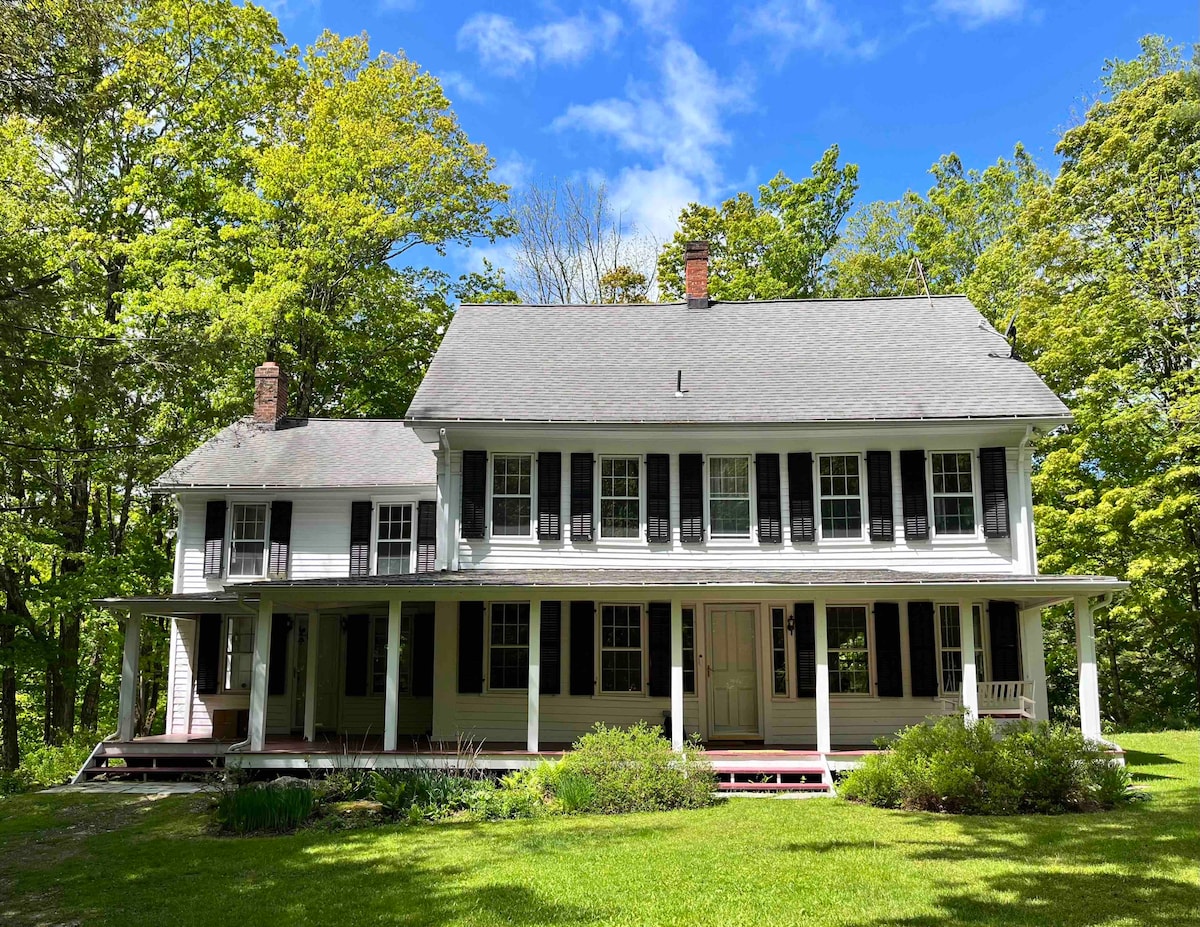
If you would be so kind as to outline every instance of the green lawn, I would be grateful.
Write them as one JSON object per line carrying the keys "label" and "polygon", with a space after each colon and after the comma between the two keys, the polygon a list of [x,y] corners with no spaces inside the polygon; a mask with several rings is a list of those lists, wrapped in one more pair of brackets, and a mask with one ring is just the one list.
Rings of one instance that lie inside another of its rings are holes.
{"label": "green lawn", "polygon": [[831,799],[788,801],[741,799],[702,812],[407,827],[269,838],[229,839],[205,836],[204,800],[194,796],[151,800],[111,796],[31,795],[0,801],[0,923],[93,925],[432,924],[798,925],[803,924],[1200,925],[1200,739],[1195,732],[1122,736],[1132,768],[1154,799],[1108,814],[1021,818],[957,818],[874,810]]}

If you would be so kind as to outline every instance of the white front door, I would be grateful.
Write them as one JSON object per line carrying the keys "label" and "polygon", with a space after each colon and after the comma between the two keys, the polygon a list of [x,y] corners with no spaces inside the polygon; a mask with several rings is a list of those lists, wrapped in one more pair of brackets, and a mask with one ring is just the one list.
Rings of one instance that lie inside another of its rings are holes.
{"label": "white front door", "polygon": [[709,737],[755,737],[761,734],[759,715],[759,693],[755,636],[757,610],[746,606],[710,607],[707,611],[710,641],[708,657]]}

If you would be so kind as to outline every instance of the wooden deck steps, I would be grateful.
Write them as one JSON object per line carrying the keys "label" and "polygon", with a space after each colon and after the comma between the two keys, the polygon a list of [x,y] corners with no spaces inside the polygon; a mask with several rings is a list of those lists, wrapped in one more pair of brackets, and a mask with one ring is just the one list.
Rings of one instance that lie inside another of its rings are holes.
{"label": "wooden deck steps", "polygon": [[750,757],[732,759],[718,758],[713,759],[713,768],[718,780],[718,789],[723,793],[784,793],[801,792],[817,794],[833,794],[832,775],[822,756],[815,754],[784,760],[754,759]]}
{"label": "wooden deck steps", "polygon": [[107,779],[154,781],[158,782],[202,778],[221,771],[224,767],[224,746],[214,743],[158,744],[122,744],[108,741],[100,743],[73,780],[77,783]]}

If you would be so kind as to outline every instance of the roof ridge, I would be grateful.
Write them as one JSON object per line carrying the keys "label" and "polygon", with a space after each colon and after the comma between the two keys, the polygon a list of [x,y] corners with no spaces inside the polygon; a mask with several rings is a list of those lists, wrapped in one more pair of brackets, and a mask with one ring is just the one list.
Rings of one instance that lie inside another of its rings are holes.
{"label": "roof ridge", "polygon": [[[863,303],[885,301],[918,301],[957,299],[970,299],[965,293],[942,293],[938,294],[840,297],[789,297],[736,300],[711,300],[709,308],[725,305],[732,306],[793,303],[798,304],[821,303]],[[627,309],[684,308],[688,305],[684,300],[663,302],[637,303],[511,303],[489,302],[480,303],[466,302],[460,304],[458,308],[562,309],[593,309],[606,310]]]}

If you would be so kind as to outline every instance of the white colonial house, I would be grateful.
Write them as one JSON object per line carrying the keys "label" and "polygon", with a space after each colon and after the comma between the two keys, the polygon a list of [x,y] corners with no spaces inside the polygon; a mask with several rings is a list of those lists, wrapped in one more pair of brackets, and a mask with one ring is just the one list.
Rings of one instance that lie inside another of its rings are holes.
{"label": "white colonial house", "polygon": [[[403,422],[287,418],[285,380],[274,363],[258,367],[254,415],[225,429],[162,476],[154,489],[173,495],[179,513],[174,593],[164,597],[105,600],[126,622],[120,729],[82,773],[101,774],[116,755],[179,768],[200,754],[245,766],[326,766],[352,761],[401,764],[463,740],[484,748],[478,760],[501,768],[567,745],[597,722],[660,724],[678,749],[694,733],[737,767],[769,774],[835,766],[898,728],[954,711],[1007,718],[1047,716],[1041,610],[1056,603],[1073,603],[1078,639],[1080,714],[1085,735],[1101,737],[1091,611],[1125,585],[1111,577],[1038,575],[1030,480],[1032,437],[1068,424],[1068,410],[964,297],[720,302],[707,297],[707,247],[689,246],[685,302],[619,306],[467,305],[459,309]],[[170,617],[171,659],[165,735],[134,740],[140,617]]]}

